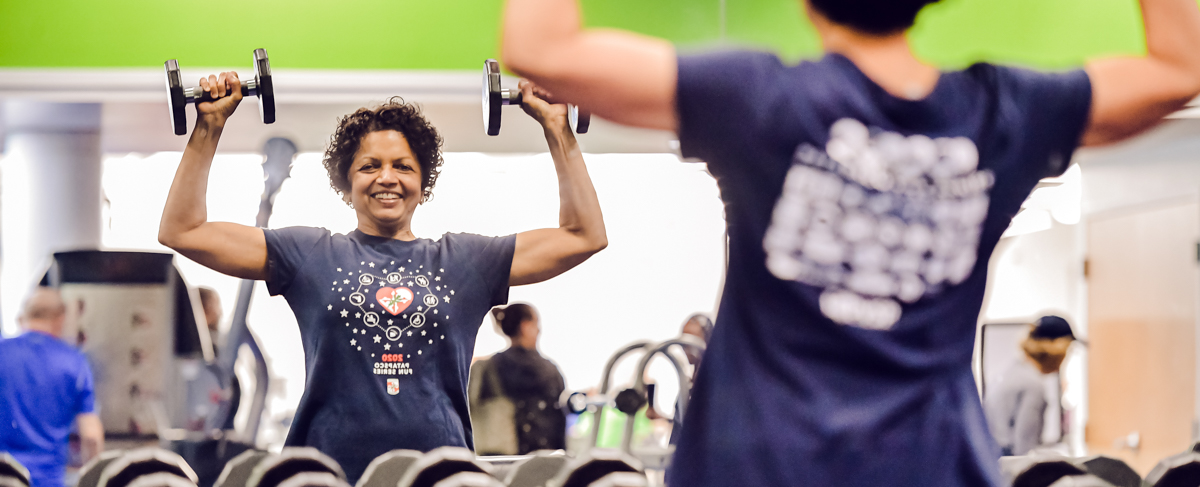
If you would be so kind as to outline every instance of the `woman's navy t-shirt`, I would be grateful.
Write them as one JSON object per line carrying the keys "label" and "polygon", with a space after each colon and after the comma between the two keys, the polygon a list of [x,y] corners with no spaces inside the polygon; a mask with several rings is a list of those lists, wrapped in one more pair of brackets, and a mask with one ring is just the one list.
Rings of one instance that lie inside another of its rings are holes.
{"label": "woman's navy t-shirt", "polygon": [[1091,87],[1085,73],[1045,74],[984,64],[943,74],[932,93],[917,102],[891,96],[840,55],[832,54],[817,62],[785,67],[774,55],[741,52],[679,58],[678,105],[682,153],[706,161],[719,186],[725,206],[730,244],[728,270],[715,331],[699,374],[668,482],[680,486],[778,485],[897,486],[999,486],[998,449],[987,430],[971,372],[971,358],[989,258],[1008,225],[1040,179],[1063,172],[1079,141],[1090,111]]}
{"label": "woman's navy t-shirt", "polygon": [[307,380],[286,444],[290,446],[313,446],[338,461],[353,484],[376,456],[396,448],[426,451],[442,446],[472,447],[466,388],[477,331],[491,307],[507,302],[515,236],[494,238],[465,234],[447,234],[437,241],[422,239],[406,241],[370,236],[356,230],[345,236],[317,228],[296,227],[265,231],[269,265],[268,289],[272,295],[284,295],[296,316],[305,352]]}

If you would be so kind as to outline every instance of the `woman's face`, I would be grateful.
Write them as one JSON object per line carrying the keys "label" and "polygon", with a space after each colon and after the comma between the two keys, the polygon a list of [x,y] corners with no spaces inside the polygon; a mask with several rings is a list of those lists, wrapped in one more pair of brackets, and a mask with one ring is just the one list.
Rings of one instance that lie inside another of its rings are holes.
{"label": "woman's face", "polygon": [[521,331],[520,333],[523,338],[528,338],[535,343],[540,335],[540,327],[538,318],[535,313],[532,317],[522,322],[521,327]]}
{"label": "woman's face", "polygon": [[382,236],[389,231],[393,232],[407,228],[416,207],[422,200],[422,175],[420,165],[403,135],[398,130],[375,131],[364,136],[347,175],[351,186],[350,197],[361,227],[365,225]]}

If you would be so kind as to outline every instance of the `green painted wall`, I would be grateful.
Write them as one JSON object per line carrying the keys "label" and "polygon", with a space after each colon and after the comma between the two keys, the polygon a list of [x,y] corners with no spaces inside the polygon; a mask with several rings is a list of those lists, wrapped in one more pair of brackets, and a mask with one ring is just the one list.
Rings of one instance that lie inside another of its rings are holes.
{"label": "green painted wall", "polygon": [[[0,0],[0,67],[157,67],[168,58],[178,58],[183,66],[249,66],[250,51],[256,47],[266,47],[276,68],[359,69],[476,69],[483,58],[496,56],[501,0],[267,0],[215,3],[173,0]],[[945,66],[961,66],[981,58],[1050,68],[1073,66],[1094,55],[1143,51],[1140,20],[1134,0],[947,0],[924,11],[912,36],[920,55]],[[702,49],[720,45],[749,46],[777,51],[789,60],[818,54],[818,41],[801,13],[800,0],[727,0],[726,39],[720,40],[719,0],[582,0],[588,25],[621,27],[672,40],[684,50]]]}

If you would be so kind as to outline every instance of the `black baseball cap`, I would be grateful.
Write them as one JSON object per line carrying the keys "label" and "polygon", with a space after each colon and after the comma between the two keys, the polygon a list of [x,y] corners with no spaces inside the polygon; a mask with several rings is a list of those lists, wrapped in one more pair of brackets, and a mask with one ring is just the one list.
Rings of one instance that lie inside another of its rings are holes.
{"label": "black baseball cap", "polygon": [[1064,318],[1053,315],[1048,315],[1040,318],[1034,323],[1034,327],[1030,334],[1030,338],[1038,339],[1051,340],[1064,337],[1068,337],[1074,340],[1076,339],[1069,324]]}

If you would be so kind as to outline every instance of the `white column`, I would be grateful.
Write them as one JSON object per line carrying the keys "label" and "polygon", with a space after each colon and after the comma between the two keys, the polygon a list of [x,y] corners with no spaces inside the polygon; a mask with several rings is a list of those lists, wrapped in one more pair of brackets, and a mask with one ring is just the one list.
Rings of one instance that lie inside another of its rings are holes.
{"label": "white column", "polygon": [[45,272],[54,251],[99,248],[101,243],[101,171],[100,126],[101,105],[8,100],[3,106],[5,133],[5,153],[0,166],[0,316],[4,334],[11,336],[17,332],[16,317],[23,299]]}

